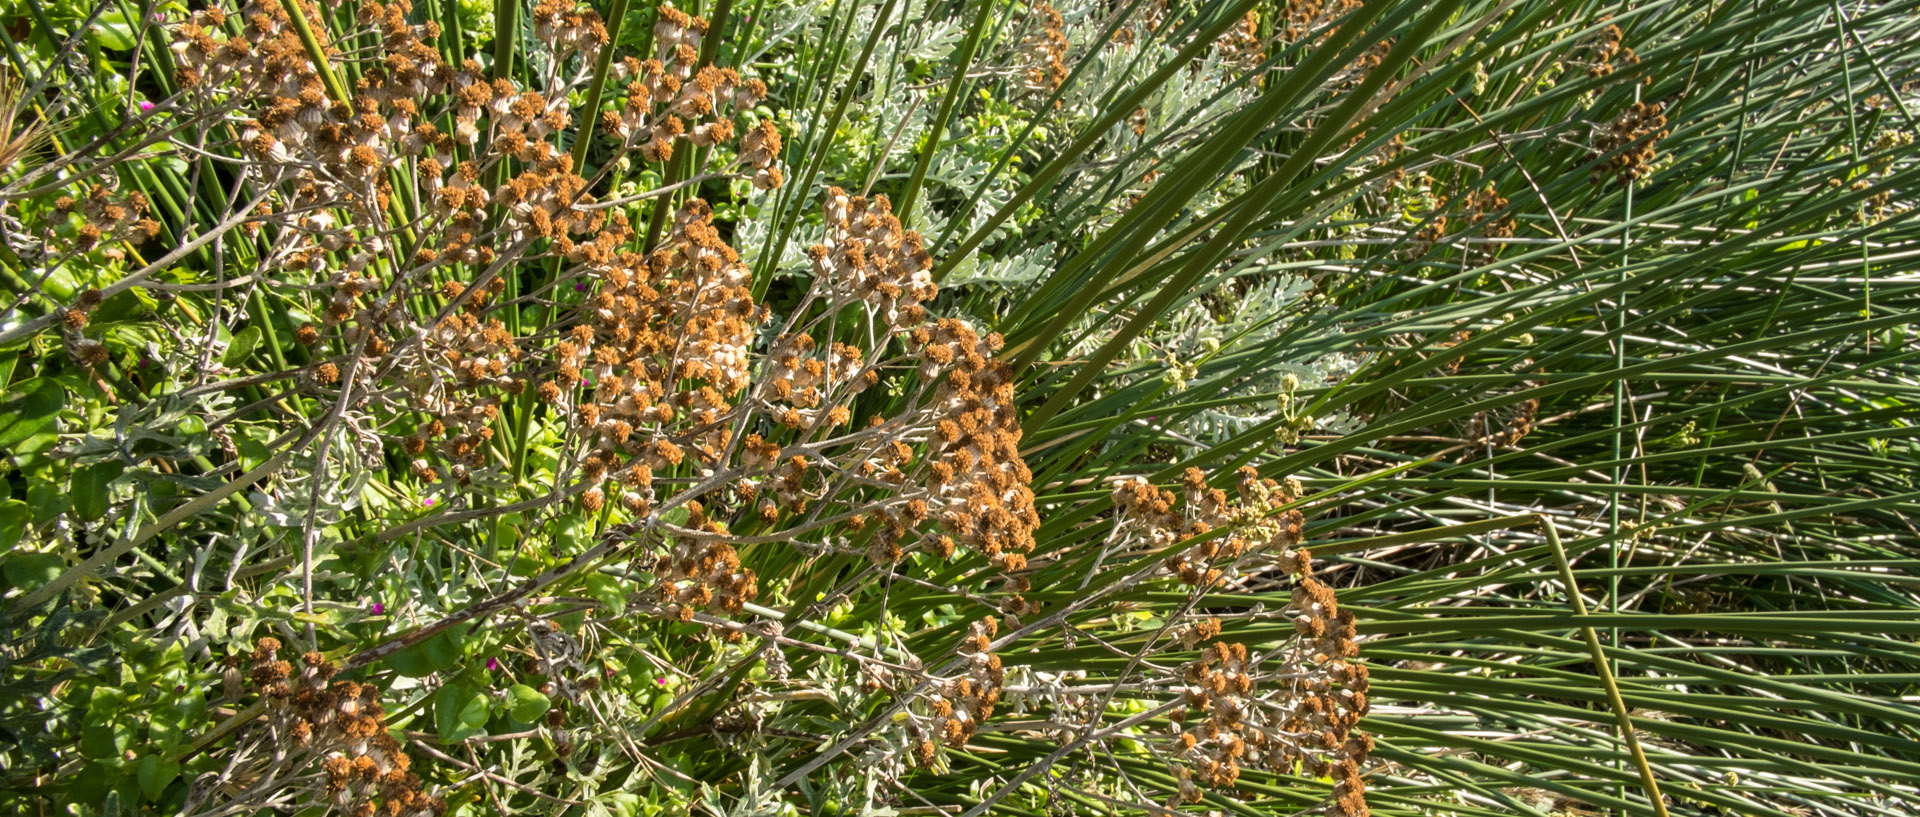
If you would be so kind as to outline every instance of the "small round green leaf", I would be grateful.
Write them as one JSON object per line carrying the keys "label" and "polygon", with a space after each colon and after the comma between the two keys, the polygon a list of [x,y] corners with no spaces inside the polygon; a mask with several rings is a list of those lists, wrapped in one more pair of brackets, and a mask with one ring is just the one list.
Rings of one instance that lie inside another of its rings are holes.
{"label": "small round green leaf", "polygon": [[31,515],[28,504],[18,500],[8,499],[0,502],[0,556],[9,552],[23,537]]}
{"label": "small round green leaf", "polygon": [[16,385],[0,398],[0,449],[18,457],[50,448],[56,440],[54,423],[66,399],[65,389],[56,381],[45,378],[35,378]]}
{"label": "small round green leaf", "polygon": [[449,684],[435,694],[434,711],[436,729],[443,743],[455,743],[481,733],[489,718],[489,710],[486,696],[460,684]]}
{"label": "small round green leaf", "polygon": [[132,49],[136,41],[134,26],[123,12],[115,11],[100,16],[90,31],[95,42],[103,48],[116,51]]}
{"label": "small round green leaf", "polygon": [[462,656],[461,648],[451,631],[444,631],[422,644],[427,661],[436,669],[443,670],[451,669],[458,665]]}
{"label": "small round green leaf", "polygon": [[141,791],[148,800],[157,800],[165,790],[179,775],[181,764],[174,760],[156,755],[147,755],[141,759],[136,771],[137,778]]}
{"label": "small round green leaf", "polygon": [[36,553],[17,553],[8,557],[0,571],[10,586],[24,590],[36,589],[53,581],[60,575],[65,566],[64,560],[56,554]]}
{"label": "small round green leaf", "polygon": [[124,463],[117,461],[106,461],[89,466],[76,472],[72,480],[72,502],[75,513],[84,521],[93,522],[104,517],[111,502],[111,483],[124,469]]}
{"label": "small round green leaf", "polygon": [[33,523],[42,524],[51,521],[70,509],[70,498],[60,482],[52,480],[30,483],[27,494],[27,502],[33,513]]}
{"label": "small round green leaf", "polygon": [[389,655],[386,659],[386,663],[402,676],[413,678],[421,678],[432,674],[437,670],[427,658],[423,645],[415,645]]}
{"label": "small round green leaf", "polygon": [[222,364],[230,368],[238,367],[246,361],[257,347],[262,337],[262,330],[257,326],[250,326],[235,334],[222,357]]}
{"label": "small round green leaf", "polygon": [[549,698],[533,688],[523,684],[516,684],[509,689],[510,712],[515,719],[531,724],[544,714],[550,706]]}

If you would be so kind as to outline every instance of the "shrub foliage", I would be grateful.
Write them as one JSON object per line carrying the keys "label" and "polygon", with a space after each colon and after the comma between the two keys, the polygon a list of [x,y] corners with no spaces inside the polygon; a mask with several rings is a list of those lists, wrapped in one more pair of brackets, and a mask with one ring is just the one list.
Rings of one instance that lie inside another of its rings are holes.
{"label": "shrub foliage", "polygon": [[1918,800],[1914,559],[1913,107],[1920,104],[1920,32],[1913,3],[1723,3],[867,0],[670,3],[27,0],[0,8],[0,577],[0,802],[23,813],[659,814],[708,813],[1904,814]]}

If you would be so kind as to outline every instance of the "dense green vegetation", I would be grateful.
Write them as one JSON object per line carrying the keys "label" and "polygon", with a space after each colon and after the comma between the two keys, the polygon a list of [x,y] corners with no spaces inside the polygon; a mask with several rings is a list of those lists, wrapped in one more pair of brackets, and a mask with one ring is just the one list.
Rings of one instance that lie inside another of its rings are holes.
{"label": "dense green vegetation", "polygon": [[1920,3],[1757,2],[972,0],[380,2],[0,0],[0,809],[25,814],[752,814],[1907,815],[1920,799],[1920,529],[1914,108],[1920,105]]}

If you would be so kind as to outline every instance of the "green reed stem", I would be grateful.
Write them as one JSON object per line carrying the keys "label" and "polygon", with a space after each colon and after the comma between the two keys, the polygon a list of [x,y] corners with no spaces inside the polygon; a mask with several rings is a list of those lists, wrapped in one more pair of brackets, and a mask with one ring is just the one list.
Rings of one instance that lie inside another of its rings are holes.
{"label": "green reed stem", "polygon": [[988,25],[988,17],[998,0],[980,0],[980,4],[967,36],[955,57],[953,71],[936,114],[928,129],[925,144],[920,147],[912,174],[896,208],[896,215],[903,224],[910,224],[910,214],[957,102],[966,84],[966,78],[979,42]]}
{"label": "green reed stem", "polygon": [[288,12],[297,34],[315,68],[316,73],[320,75],[330,95],[337,103],[351,107],[351,101],[337,76],[332,72],[329,60],[314,31],[299,0],[291,0],[282,4]]}
{"label": "green reed stem", "polygon": [[[1658,817],[1669,817],[1656,779],[1633,727],[1630,715],[1594,626],[1583,624],[1580,628],[1598,675],[1602,683],[1622,737],[1637,767],[1651,805]],[[1541,515],[1537,517],[1555,557],[1561,580],[1566,586],[1567,594],[1577,614],[1583,619],[1588,615],[1588,609],[1579,591],[1569,561],[1551,516]]]}

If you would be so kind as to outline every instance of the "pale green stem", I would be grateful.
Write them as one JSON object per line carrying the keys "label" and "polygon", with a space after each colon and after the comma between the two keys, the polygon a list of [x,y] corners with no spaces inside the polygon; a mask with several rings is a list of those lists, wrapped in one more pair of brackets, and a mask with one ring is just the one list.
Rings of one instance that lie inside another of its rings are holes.
{"label": "pale green stem", "polygon": [[[1582,625],[1580,629],[1616,720],[1621,735],[1637,767],[1651,805],[1658,817],[1669,817],[1656,779],[1633,727],[1630,715],[1596,631],[1592,626]],[[1578,615],[1584,619],[1588,614],[1586,603],[1578,589],[1570,564],[1552,519],[1544,514],[1538,518],[1557,563],[1557,567],[1571,603]]]}

